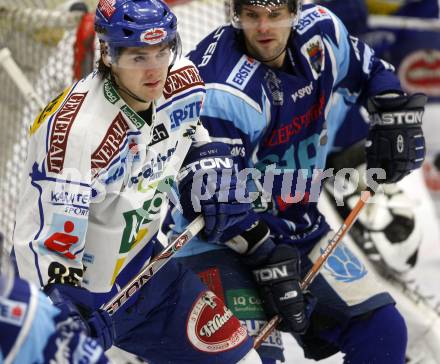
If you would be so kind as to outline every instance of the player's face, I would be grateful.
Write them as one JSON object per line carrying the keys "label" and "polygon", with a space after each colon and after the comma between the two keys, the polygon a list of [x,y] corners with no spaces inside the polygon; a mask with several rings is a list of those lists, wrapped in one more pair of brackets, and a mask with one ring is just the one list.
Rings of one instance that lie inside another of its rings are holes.
{"label": "player's face", "polygon": [[257,6],[243,5],[240,15],[240,21],[244,32],[246,45],[250,55],[260,60],[272,60],[278,56],[284,58],[284,52],[291,32],[294,16],[289,10],[287,5],[279,6]]}
{"label": "player's face", "polygon": [[112,65],[112,71],[119,85],[127,89],[140,98],[150,101],[158,99],[162,94],[166,79],[171,58],[171,51],[169,45],[156,45],[158,46],[138,47],[134,47],[126,48],[118,58],[117,62]]}

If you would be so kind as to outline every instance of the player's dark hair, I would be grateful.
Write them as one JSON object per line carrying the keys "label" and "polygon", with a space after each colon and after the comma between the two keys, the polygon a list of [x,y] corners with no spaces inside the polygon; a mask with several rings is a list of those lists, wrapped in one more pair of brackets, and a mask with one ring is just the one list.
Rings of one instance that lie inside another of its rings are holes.
{"label": "player's dark hair", "polygon": [[271,6],[288,5],[289,12],[290,11],[294,13],[297,13],[300,1],[301,0],[235,0],[234,3],[234,10],[236,14],[240,14],[242,6],[244,5],[261,6]]}
{"label": "player's dark hair", "polygon": [[[102,41],[100,41],[101,53],[101,55],[98,61],[97,70],[99,75],[103,78],[104,78],[108,77],[111,73],[111,68],[106,65],[103,60],[103,58],[106,54],[107,51],[108,53],[108,49],[104,50],[105,48],[105,43]],[[116,48],[115,51],[116,53],[116,57],[119,57],[122,53],[124,49],[125,48]]]}

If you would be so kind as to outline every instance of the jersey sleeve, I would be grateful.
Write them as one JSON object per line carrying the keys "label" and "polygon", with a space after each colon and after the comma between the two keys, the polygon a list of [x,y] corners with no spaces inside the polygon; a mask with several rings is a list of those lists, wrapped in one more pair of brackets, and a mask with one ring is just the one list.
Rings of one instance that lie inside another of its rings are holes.
{"label": "jersey sleeve", "polygon": [[201,145],[210,141],[209,135],[207,131],[200,122],[200,112],[205,99],[206,90],[204,81],[200,75],[199,71],[191,60],[182,56],[170,70],[164,89],[163,95],[157,107],[157,111],[164,111],[169,115],[171,123],[171,129],[181,128],[183,137],[191,137],[193,145]]}
{"label": "jersey sleeve", "polygon": [[346,94],[347,101],[352,102],[359,94],[362,102],[365,98],[392,91],[398,92],[402,92],[399,80],[392,65],[376,56],[372,48],[359,39],[349,34],[344,24],[340,21],[338,17],[329,10],[323,7],[317,6],[317,11],[327,13],[332,20],[328,22],[322,22],[321,27],[324,31],[323,41],[331,64],[334,82],[333,86],[335,90]]}
{"label": "jersey sleeve", "polygon": [[59,310],[53,306],[49,299],[34,286],[16,277],[7,297],[0,296],[0,304],[2,308],[2,314],[0,318],[0,323],[2,358],[5,362],[17,364],[22,363],[67,363],[71,364],[90,363],[100,364],[109,363],[102,348],[98,345],[96,341],[86,335],[76,322],[61,314]]}
{"label": "jersey sleeve", "polygon": [[21,188],[21,193],[16,215],[16,224],[14,232],[14,252],[20,276],[42,286],[52,283],[80,284],[84,271],[82,262],[90,205],[93,193],[91,173],[91,149],[88,130],[84,126],[91,122],[86,116],[78,117],[87,94],[70,89],[49,104],[31,128],[28,153]]}
{"label": "jersey sleeve", "polygon": [[225,143],[229,146],[231,154],[234,158],[240,169],[245,168],[251,161],[252,152],[258,146],[258,141],[263,134],[268,124],[266,109],[243,92],[238,90],[231,86],[212,83],[207,85],[207,94],[201,112],[200,118],[203,125],[207,130],[212,140],[212,141]]}

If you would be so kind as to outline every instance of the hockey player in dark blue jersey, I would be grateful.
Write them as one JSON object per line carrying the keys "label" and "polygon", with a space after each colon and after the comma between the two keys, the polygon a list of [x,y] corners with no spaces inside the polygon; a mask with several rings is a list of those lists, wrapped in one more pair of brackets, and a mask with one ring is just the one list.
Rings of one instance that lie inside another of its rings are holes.
{"label": "hockey player in dark blue jersey", "polygon": [[[409,96],[404,93],[390,65],[376,58],[372,50],[356,38],[351,37],[335,15],[323,7],[311,5],[302,7],[298,0],[237,0],[230,3],[232,24],[217,29],[198,44],[189,56],[199,69],[206,84],[207,94],[200,118],[215,140],[229,144],[243,175],[247,176],[255,208],[246,221],[223,235],[217,246],[200,240],[192,242],[179,259],[190,266],[225,300],[233,312],[246,323],[249,331],[258,331],[261,321],[277,313],[283,318],[280,330],[292,332],[303,348],[306,357],[319,360],[341,350],[347,363],[404,363],[407,338],[404,320],[396,309],[392,298],[375,280],[359,258],[344,245],[339,247],[309,288],[316,302],[312,314],[306,313],[305,299],[299,287],[299,280],[325,248],[331,231],[317,207],[322,180],[332,174],[332,170],[324,170],[327,153],[348,110],[356,103],[366,103],[373,120],[366,150],[371,187],[377,187],[375,180],[388,183],[397,181],[421,165],[425,156],[421,119],[426,98],[422,95]],[[261,347],[260,353],[268,364],[282,357],[282,346],[279,335],[275,334]],[[175,229],[179,230],[185,222],[175,209],[174,213]],[[182,203],[192,203],[189,187],[182,195]],[[266,313],[260,309],[257,287]]]}
{"label": "hockey player in dark blue jersey", "polygon": [[37,287],[15,276],[13,268],[3,251],[4,247],[2,234],[0,234],[0,362],[17,364],[30,363],[40,364],[51,363],[77,364],[84,363],[109,363],[100,345],[93,339],[87,336],[79,322],[61,312]]}
{"label": "hockey player in dark blue jersey", "polygon": [[[349,233],[351,239],[369,260],[372,269],[376,270],[394,299],[407,324],[408,330],[408,344],[406,358],[408,364],[417,363],[426,364],[440,361],[440,349],[437,344],[440,339],[440,314],[430,292],[424,294],[419,291],[421,281],[414,279],[415,268],[420,267],[424,259],[422,242],[429,245],[432,234],[426,235],[423,226],[425,218],[417,209],[421,204],[428,205],[432,202],[415,196],[412,189],[405,188],[405,183],[387,185],[381,198],[366,207]],[[399,1],[375,0],[320,0],[314,2],[328,7],[342,20],[350,32],[366,42],[383,58],[395,67],[405,92],[423,92],[428,96],[423,127],[426,135],[427,155],[423,168],[428,188],[434,192],[431,196],[435,202],[440,179],[438,110],[440,90],[439,84],[440,34],[438,23],[440,9],[438,0],[403,0]],[[364,140],[368,133],[368,125],[365,121],[365,114],[357,104],[348,114],[335,139],[334,152],[328,158],[328,167],[341,168],[353,167],[361,171],[365,169]],[[347,214],[347,201],[359,199],[362,187],[347,189],[347,193],[339,197],[345,204],[337,207],[334,196],[334,181],[330,180],[325,185],[322,201],[328,201],[322,213],[339,221]],[[413,181],[418,181],[417,196],[428,195],[419,170],[419,176],[414,176]]]}

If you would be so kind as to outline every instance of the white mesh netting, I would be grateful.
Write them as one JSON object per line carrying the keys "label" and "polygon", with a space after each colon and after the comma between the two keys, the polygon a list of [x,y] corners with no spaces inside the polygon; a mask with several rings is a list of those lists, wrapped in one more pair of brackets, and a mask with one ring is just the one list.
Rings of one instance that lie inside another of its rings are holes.
{"label": "white mesh netting", "polygon": [[[69,6],[78,1],[52,0],[0,0],[0,52],[4,47],[10,50],[12,57],[28,79],[39,99],[44,105],[53,98],[73,81],[73,48],[76,37],[76,29],[82,16],[81,12],[68,12]],[[21,171],[26,157],[27,141],[27,130],[41,108],[33,98],[23,94],[5,70],[0,66],[0,229],[10,240],[13,229],[16,202],[20,192]],[[190,1],[177,1],[173,8],[178,18],[178,25],[185,53],[191,49],[197,42],[225,20],[223,0],[194,0]],[[97,4],[96,0],[84,1],[92,11]]]}

